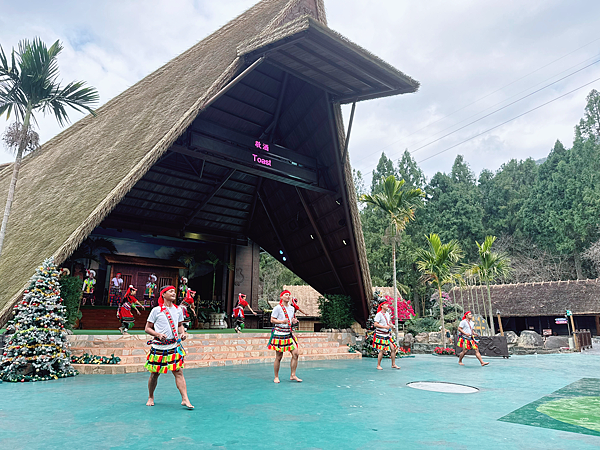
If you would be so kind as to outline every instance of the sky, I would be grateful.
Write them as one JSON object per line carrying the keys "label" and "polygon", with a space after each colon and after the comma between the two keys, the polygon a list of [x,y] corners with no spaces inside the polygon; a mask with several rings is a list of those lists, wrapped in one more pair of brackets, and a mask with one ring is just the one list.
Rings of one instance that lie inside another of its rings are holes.
{"label": "sky", "polygon": [[[572,144],[575,126],[583,116],[588,92],[600,88],[600,55],[600,2],[593,0],[426,0],[325,0],[329,27],[370,51],[422,84],[417,93],[364,101],[357,104],[349,149],[352,166],[362,172],[367,184],[382,152],[395,161],[408,149],[429,179],[438,171],[449,172],[457,155],[462,154],[477,176],[484,168],[495,171],[511,159],[545,158],[558,138],[569,148]],[[0,0],[0,44],[7,52],[22,39],[38,36],[49,44],[59,39],[65,47],[58,59],[62,81],[83,80],[97,88],[103,104],[202,39],[254,4],[256,0],[105,0],[101,2],[88,0]],[[39,117],[38,121],[41,143],[62,131],[53,117]],[[0,164],[15,158],[4,148],[0,148]],[[83,116],[73,111],[70,116],[73,123]],[[3,116],[0,120],[0,131],[9,124]],[[346,126],[350,107],[343,107]]]}

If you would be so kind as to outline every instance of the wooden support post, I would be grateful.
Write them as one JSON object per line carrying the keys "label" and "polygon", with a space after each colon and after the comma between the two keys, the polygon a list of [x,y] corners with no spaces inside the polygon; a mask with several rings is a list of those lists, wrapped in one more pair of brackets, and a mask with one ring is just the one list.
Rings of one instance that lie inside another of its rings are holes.
{"label": "wooden support post", "polygon": [[600,316],[596,315],[595,317],[596,329],[596,336],[600,336]]}
{"label": "wooden support post", "polygon": [[579,347],[578,337],[576,333],[575,334],[575,329],[573,315],[568,316],[570,317],[571,327],[573,331],[573,335],[575,347],[576,351],[580,351],[580,345]]}
{"label": "wooden support post", "polygon": [[503,326],[502,324],[500,312],[498,310],[497,315],[501,336],[504,336]]}

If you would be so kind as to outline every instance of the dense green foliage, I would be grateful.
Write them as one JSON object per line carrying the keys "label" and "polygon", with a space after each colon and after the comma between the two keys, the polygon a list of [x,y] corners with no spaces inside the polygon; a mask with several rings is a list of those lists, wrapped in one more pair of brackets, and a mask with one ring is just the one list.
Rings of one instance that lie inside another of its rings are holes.
{"label": "dense green foliage", "polygon": [[[405,187],[422,189],[426,194],[425,207],[416,211],[415,220],[408,224],[398,245],[396,273],[400,284],[407,286],[416,312],[424,316],[434,306],[428,301],[433,289],[423,283],[415,263],[418,249],[428,247],[426,236],[436,232],[443,243],[455,239],[466,254],[462,262],[472,266],[481,259],[476,242],[483,242],[487,235],[498,236],[493,250],[510,259],[511,273],[502,273],[491,282],[525,282],[594,277],[599,275],[594,267],[600,261],[590,261],[580,256],[599,238],[600,212],[600,94],[593,89],[588,96],[583,118],[576,127],[573,145],[569,149],[557,140],[545,161],[537,162],[530,158],[519,161],[514,159],[505,163],[495,173],[484,169],[477,178],[461,155],[457,156],[449,173],[438,172],[427,182],[423,173],[407,150],[398,161],[392,161],[383,153],[373,173],[371,187],[367,188],[359,171],[353,173],[358,195],[382,192],[381,178],[392,175],[405,180]],[[381,240],[389,221],[383,212],[368,204],[361,209],[361,217],[373,286],[392,286],[392,249]]]}
{"label": "dense green foliage", "polygon": [[329,295],[326,297],[319,297],[318,302],[320,316],[325,328],[343,329],[350,328],[354,321],[353,314],[353,308],[351,299],[349,296],[341,295]]}
{"label": "dense green foliage", "polygon": [[66,308],[66,316],[68,328],[73,329],[76,323],[82,316],[82,314],[79,307],[82,294],[82,282],[80,278],[72,276],[62,276],[59,281],[61,294],[63,303]]}

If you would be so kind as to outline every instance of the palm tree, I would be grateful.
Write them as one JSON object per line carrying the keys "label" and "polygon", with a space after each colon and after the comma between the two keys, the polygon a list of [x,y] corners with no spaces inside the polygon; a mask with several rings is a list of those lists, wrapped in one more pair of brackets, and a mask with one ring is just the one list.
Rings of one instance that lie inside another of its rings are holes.
{"label": "palm tree", "polygon": [[214,302],[215,298],[214,292],[215,294],[216,278],[216,270],[219,265],[222,265],[228,269],[226,270],[232,270],[234,269],[231,264],[223,262],[219,259],[217,255],[210,251],[206,251],[207,257],[202,263],[210,265],[212,268],[213,275],[212,292],[211,301]]}
{"label": "palm tree", "polygon": [[91,261],[99,262],[99,250],[105,249],[112,254],[117,253],[117,249],[113,241],[110,239],[99,237],[97,238],[87,237],[67,260],[71,262],[71,270],[73,270],[73,262],[80,260],[84,260],[88,262],[86,268],[89,269],[91,265]]}
{"label": "palm tree", "polygon": [[490,287],[490,283],[501,277],[506,277],[510,272],[510,260],[505,254],[490,251],[496,238],[495,236],[487,236],[481,245],[477,241],[479,261],[470,266],[470,272],[477,276],[482,282],[486,284],[488,296],[488,316],[490,324],[491,336],[495,335],[495,328],[493,318],[491,298]]}
{"label": "palm tree", "polygon": [[[383,191],[372,195],[366,194],[361,196],[360,201],[374,206],[378,208],[388,215],[390,220],[390,240],[392,247],[393,271],[394,299],[397,303],[396,258],[396,241],[404,230],[409,221],[414,219],[414,215],[417,207],[422,206],[421,199],[425,196],[421,189],[403,189],[406,180],[397,180],[393,174],[384,179],[382,176]],[[398,341],[398,314],[395,314],[395,329],[396,341]],[[393,310],[397,309],[396,305]]]}
{"label": "palm tree", "polygon": [[456,240],[452,240],[446,244],[442,244],[440,238],[437,234],[430,234],[427,238],[429,245],[429,249],[417,249],[417,255],[418,259],[416,263],[418,269],[422,274],[423,281],[429,281],[436,285],[439,297],[440,315],[442,331],[442,343],[445,347],[446,332],[445,327],[442,294],[442,285],[453,282],[456,278],[455,270],[459,261],[463,255],[462,249]]}
{"label": "palm tree", "polygon": [[38,111],[53,114],[61,127],[69,121],[65,107],[69,106],[77,111],[94,113],[91,106],[99,100],[98,92],[92,87],[86,87],[83,81],[71,82],[62,88],[57,79],[59,75],[57,57],[63,47],[58,40],[49,48],[37,37],[31,42],[25,39],[19,42],[18,51],[12,50],[10,57],[10,65],[2,47],[0,45],[0,117],[5,113],[8,120],[13,111],[18,122],[22,121],[20,142],[18,142],[14,167],[0,233],[0,254],[1,254],[8,220],[13,200],[23,153],[30,146],[31,128],[31,119],[37,123],[34,113]]}

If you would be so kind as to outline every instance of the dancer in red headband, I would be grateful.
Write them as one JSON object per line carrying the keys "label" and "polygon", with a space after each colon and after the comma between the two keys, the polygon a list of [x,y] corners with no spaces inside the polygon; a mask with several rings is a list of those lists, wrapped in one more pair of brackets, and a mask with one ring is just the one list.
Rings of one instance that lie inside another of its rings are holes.
{"label": "dancer in red headband", "polygon": [[275,350],[276,354],[274,365],[274,383],[280,383],[279,374],[280,365],[284,352],[289,351],[291,354],[291,373],[290,380],[299,382],[303,381],[295,375],[298,363],[299,353],[297,342],[292,333],[292,324],[297,322],[294,307],[289,304],[291,295],[289,291],[285,290],[280,295],[280,304],[273,309],[271,316],[271,322],[274,326],[268,347],[269,350]]}
{"label": "dancer in red headband", "polygon": [[482,366],[488,365],[489,363],[483,361],[476,342],[474,338],[476,334],[474,330],[473,314],[468,310],[464,315],[462,320],[459,325],[458,330],[459,333],[458,346],[463,349],[459,356],[459,365],[465,365],[462,361],[467,352],[471,349],[475,350],[475,354]]}
{"label": "dancer in red headband", "polygon": [[374,320],[375,332],[373,339],[373,348],[378,350],[377,370],[383,370],[381,363],[384,352],[390,350],[391,356],[392,368],[399,369],[401,368],[395,364],[397,345],[393,342],[391,332],[392,328],[391,321],[391,316],[389,310],[390,304],[387,300],[382,298],[376,315]]}
{"label": "dancer in red headband", "polygon": [[133,285],[130,285],[127,290],[122,302],[117,309],[117,317],[121,322],[121,327],[119,327],[120,334],[128,334],[128,330],[134,327],[134,317],[131,309],[134,308],[138,315],[141,314],[137,307],[139,305],[142,309],[146,309],[137,299],[135,296],[137,292]]}
{"label": "dancer in red headband", "polygon": [[244,308],[247,307],[255,316],[257,315],[255,311],[253,311],[249,304],[246,300],[246,295],[241,293],[240,293],[238,297],[238,303],[234,309],[233,308],[232,316],[235,321],[235,329],[236,333],[241,333],[245,326],[245,317]]}
{"label": "dancer in red headband", "polygon": [[182,309],[176,306],[174,302],[177,294],[174,286],[162,287],[158,301],[158,306],[152,309],[145,327],[146,333],[155,338],[147,342],[151,347],[145,366],[150,373],[150,378],[148,384],[149,396],[146,406],[154,406],[154,392],[156,388],[159,375],[170,371],[174,374],[176,385],[181,394],[182,400],[182,405],[189,409],[193,409],[187,394],[186,382],[182,371],[185,353],[182,343],[187,337],[183,325],[184,319]]}

